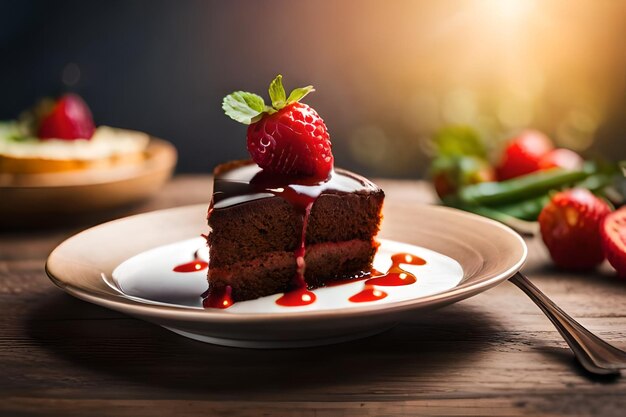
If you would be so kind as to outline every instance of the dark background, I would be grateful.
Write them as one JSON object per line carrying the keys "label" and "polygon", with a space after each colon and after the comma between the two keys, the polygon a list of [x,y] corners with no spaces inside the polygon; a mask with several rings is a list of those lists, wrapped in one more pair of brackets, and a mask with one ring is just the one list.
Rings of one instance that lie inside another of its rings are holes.
{"label": "dark background", "polygon": [[92,109],[97,123],[140,130],[172,141],[179,148],[179,172],[206,172],[225,160],[245,157],[245,127],[222,115],[221,97],[238,88],[266,95],[268,82],[280,72],[288,89],[313,83],[317,91],[306,99],[323,117],[330,130],[337,164],[370,175],[417,177],[425,173],[428,138],[442,125],[453,123],[471,124],[493,142],[529,125],[544,130],[559,143],[589,155],[602,154],[613,159],[626,158],[626,16],[624,2],[515,1],[287,1],[31,1],[0,1],[0,120],[13,118],[41,97],[74,90],[83,96]]}

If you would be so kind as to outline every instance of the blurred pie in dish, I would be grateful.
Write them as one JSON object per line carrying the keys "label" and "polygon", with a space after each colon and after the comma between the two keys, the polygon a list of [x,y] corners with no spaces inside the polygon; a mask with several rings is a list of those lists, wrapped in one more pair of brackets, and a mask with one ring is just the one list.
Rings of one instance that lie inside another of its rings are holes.
{"label": "blurred pie in dish", "polygon": [[11,174],[34,174],[99,169],[105,169],[113,166],[139,164],[145,159],[145,151],[150,140],[149,135],[141,132],[104,126],[95,126],[90,109],[78,95],[67,94],[55,101],[44,100],[32,109],[23,113],[18,120],[4,122],[0,122],[0,173]]}

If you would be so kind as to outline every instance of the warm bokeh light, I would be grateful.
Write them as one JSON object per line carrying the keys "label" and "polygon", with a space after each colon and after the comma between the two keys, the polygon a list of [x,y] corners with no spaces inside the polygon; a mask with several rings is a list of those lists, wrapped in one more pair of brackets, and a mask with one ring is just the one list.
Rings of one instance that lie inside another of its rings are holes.
{"label": "warm bokeh light", "polygon": [[[403,37],[392,40],[369,61],[370,71],[385,79],[375,81],[376,86],[386,85],[388,95],[383,94],[376,106],[369,106],[368,125],[354,128],[350,143],[354,158],[367,165],[377,167],[387,173],[404,172],[414,163],[416,139],[424,140],[432,135],[433,131],[446,124],[466,124],[476,127],[490,139],[497,140],[526,127],[534,127],[545,131],[561,145],[585,152],[593,144],[599,128],[618,112],[624,112],[624,102],[626,66],[623,47],[625,7],[620,2],[592,2],[501,0],[480,0],[426,7],[416,5],[405,11],[408,20],[410,15],[417,21],[413,27],[401,21],[395,24],[406,29]],[[371,91],[363,89],[360,101],[366,102]],[[372,38],[362,43],[369,48],[378,41]],[[397,64],[398,55],[406,59]],[[379,108],[391,110],[383,115]],[[419,16],[428,14],[428,19]]]}

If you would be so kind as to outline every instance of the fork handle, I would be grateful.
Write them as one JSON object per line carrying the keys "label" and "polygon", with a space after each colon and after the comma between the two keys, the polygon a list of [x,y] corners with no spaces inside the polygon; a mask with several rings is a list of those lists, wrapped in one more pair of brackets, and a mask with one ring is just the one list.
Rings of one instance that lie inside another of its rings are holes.
{"label": "fork handle", "polygon": [[620,369],[626,368],[626,353],[609,344],[589,331],[560,308],[544,294],[522,274],[518,272],[509,280],[527,294],[531,299],[544,313],[551,321],[568,344],[581,365],[588,371],[594,374],[606,375],[619,373]]}

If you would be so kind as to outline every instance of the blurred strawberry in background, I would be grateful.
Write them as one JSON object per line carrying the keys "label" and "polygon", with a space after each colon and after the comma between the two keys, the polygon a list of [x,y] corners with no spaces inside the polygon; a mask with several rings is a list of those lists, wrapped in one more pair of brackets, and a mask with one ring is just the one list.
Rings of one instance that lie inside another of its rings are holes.
{"label": "blurred strawberry in background", "polygon": [[541,160],[552,150],[554,146],[549,138],[543,133],[533,130],[526,130],[516,137],[508,141],[497,168],[497,175],[499,180],[505,180],[517,177],[537,171],[541,169]]}
{"label": "blurred strawberry in background", "polygon": [[440,130],[433,140],[436,155],[431,165],[430,174],[437,194],[442,198],[455,194],[462,186],[495,180],[495,173],[487,158],[487,149],[477,133],[469,127],[457,126],[451,126]]}
{"label": "blurred strawberry in background", "polygon": [[583,165],[584,161],[582,157],[574,151],[564,148],[559,148],[550,151],[539,160],[539,170],[543,170],[553,168],[560,168],[573,170],[580,169]]}
{"label": "blurred strawberry in background", "polygon": [[75,94],[66,94],[60,98],[54,103],[49,111],[44,114],[39,122],[38,134],[36,135],[41,139],[63,139],[67,140],[80,139],[90,139],[96,130],[91,111],[82,98]]}
{"label": "blurred strawberry in background", "polygon": [[606,256],[621,275],[626,276],[626,211],[617,211],[624,214],[607,216],[612,211],[607,201],[616,206],[623,205],[626,191],[625,169],[619,164],[585,160],[577,153],[569,149],[556,147],[547,135],[535,130],[525,130],[505,141],[501,151],[488,147],[487,143],[475,129],[462,126],[449,126],[440,130],[433,138],[433,158],[431,168],[431,176],[435,190],[444,204],[498,220],[525,234],[536,234],[538,220],[541,234],[555,264],[566,269],[590,269],[602,262]]}

